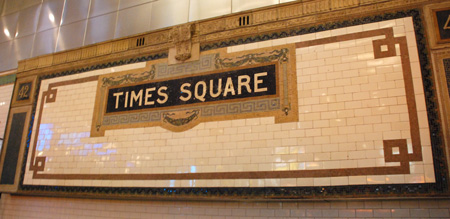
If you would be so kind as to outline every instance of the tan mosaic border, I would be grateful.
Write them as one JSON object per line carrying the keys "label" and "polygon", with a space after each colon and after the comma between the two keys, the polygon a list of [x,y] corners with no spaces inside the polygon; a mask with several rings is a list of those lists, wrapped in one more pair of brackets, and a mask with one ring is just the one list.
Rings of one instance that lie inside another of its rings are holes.
{"label": "tan mosaic border", "polygon": [[[373,175],[410,174],[409,161],[422,161],[422,151],[420,143],[420,136],[412,75],[406,37],[394,37],[392,28],[385,28],[385,29],[369,31],[332,37],[304,42],[296,43],[296,48],[324,44],[377,36],[386,36],[382,39],[373,41],[375,58],[381,58],[390,57],[397,54],[391,49],[395,49],[395,44],[399,44],[406,93],[412,143],[413,153],[409,155],[407,147],[406,139],[384,140],[383,144],[386,162],[399,162],[401,166],[357,168],[316,170],[274,171],[236,172],[192,173],[156,174],[44,174],[39,172],[43,167],[44,156],[42,161],[38,162],[34,155],[36,148],[36,138],[32,148],[33,153],[30,168],[33,172],[33,179],[47,179],[96,180],[178,180],[201,179],[256,179],[289,178],[324,177]],[[40,124],[40,118],[42,115],[43,100],[48,98],[46,90],[43,94],[38,121],[38,127]],[[388,51],[382,51],[381,46],[386,44]],[[398,148],[398,154],[393,154],[393,148]],[[61,83],[74,83],[73,81]],[[92,78],[88,80],[96,80]],[[76,83],[80,83],[78,79]],[[52,90],[49,86],[49,91]]]}

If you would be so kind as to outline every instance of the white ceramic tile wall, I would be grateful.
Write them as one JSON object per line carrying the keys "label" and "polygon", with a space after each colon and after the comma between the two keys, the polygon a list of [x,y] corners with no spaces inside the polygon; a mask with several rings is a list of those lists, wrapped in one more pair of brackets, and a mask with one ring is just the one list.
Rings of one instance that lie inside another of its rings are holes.
{"label": "white ceramic tile wall", "polygon": [[[94,105],[97,82],[89,82],[78,85],[58,86],[57,102],[45,104],[38,138],[37,151],[39,156],[46,156],[47,160],[44,172],[50,174],[123,174],[132,173],[141,174],[164,173],[259,171],[272,171],[397,166],[399,163],[384,163],[382,140],[406,138],[410,145],[409,125],[400,56],[374,60],[372,41],[381,37],[373,37],[297,49],[297,75],[299,103],[299,123],[274,124],[274,118],[257,118],[203,123],[186,132],[174,133],[159,127],[133,128],[106,131],[104,137],[89,138],[89,133]],[[411,174],[287,179],[197,180],[122,181],[94,180],[34,180],[30,171],[26,173],[24,184],[45,185],[99,186],[194,187],[212,187],[313,186],[434,182],[434,174],[420,69],[416,68],[413,73],[424,161],[411,163]],[[417,50],[412,29],[412,19],[406,18],[389,21],[251,44],[242,45],[228,48],[229,52],[248,50],[282,44],[299,42],[387,27],[394,27],[396,36],[407,36],[412,66],[418,65]],[[111,68],[77,75],[46,80],[42,82],[41,93],[51,83],[113,72]],[[115,72],[127,69],[140,68],[144,63],[114,68]]]}
{"label": "white ceramic tile wall", "polygon": [[[9,109],[14,85],[12,84],[8,84],[10,85],[6,85],[0,86],[0,138],[4,139],[4,134],[8,117]],[[0,145],[0,150],[1,148],[1,143]]]}
{"label": "white ceramic tile wall", "polygon": [[[20,56],[11,56],[8,47],[0,46],[0,58],[5,64],[0,64],[0,72],[16,68],[18,60],[56,52],[126,36],[197,20],[220,16],[243,10],[247,10],[270,5],[288,2],[293,0],[232,0],[217,0],[213,1],[203,0],[106,0],[0,0],[0,44],[7,41],[12,41],[18,38],[30,35],[37,40],[31,42],[35,52],[29,53],[28,45],[18,45]],[[80,23],[68,26],[76,21]],[[25,52],[28,56],[22,56]]]}
{"label": "white ceramic tile wall", "polygon": [[198,218],[205,219],[218,218],[223,219],[248,218],[338,218],[449,218],[450,200],[446,199],[371,200],[365,201],[361,200],[343,201],[293,201],[285,202],[277,201],[267,202],[255,201],[251,202],[211,201],[144,201],[122,200],[80,199],[41,197],[13,196],[6,194],[2,194],[0,205],[0,217],[5,218],[101,218],[168,218],[183,219]]}

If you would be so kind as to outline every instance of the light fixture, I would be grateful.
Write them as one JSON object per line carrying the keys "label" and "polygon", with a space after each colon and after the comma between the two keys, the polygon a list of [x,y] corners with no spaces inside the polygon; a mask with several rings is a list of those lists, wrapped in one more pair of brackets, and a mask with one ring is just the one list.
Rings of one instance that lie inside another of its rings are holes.
{"label": "light fixture", "polygon": [[55,18],[53,14],[51,13],[49,13],[49,19],[53,24],[55,22]]}
{"label": "light fixture", "polygon": [[5,28],[4,31],[5,35],[10,38],[11,36],[9,30]]}

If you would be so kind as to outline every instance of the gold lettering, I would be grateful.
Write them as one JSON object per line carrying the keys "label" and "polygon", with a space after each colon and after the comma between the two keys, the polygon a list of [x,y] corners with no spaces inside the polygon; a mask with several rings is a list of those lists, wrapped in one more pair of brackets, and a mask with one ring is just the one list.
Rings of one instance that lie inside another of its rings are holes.
{"label": "gold lettering", "polygon": [[133,107],[133,102],[135,101],[139,101],[139,106],[142,106],[142,95],[143,91],[141,89],[136,96],[135,91],[132,91],[131,94],[130,103],[130,107]]}
{"label": "gold lettering", "polygon": [[[206,83],[204,81],[200,81],[196,83],[195,88],[195,98],[196,98],[203,102],[205,101],[205,98],[204,98],[206,94]],[[201,85],[203,88],[202,93],[203,94],[199,95],[199,86]]]}
{"label": "gold lettering", "polygon": [[450,15],[449,15],[445,24],[443,27],[444,30],[450,29],[449,23],[450,21]]}
{"label": "gold lettering", "polygon": [[226,97],[228,92],[231,92],[232,95],[235,95],[234,84],[233,86],[232,80],[229,76],[227,79],[227,81],[225,87],[223,96]]}
{"label": "gold lettering", "polygon": [[259,80],[258,78],[263,76],[267,76],[267,72],[262,72],[264,73],[258,73],[254,75],[254,92],[262,92],[267,91],[267,87],[261,88],[259,88],[259,83],[260,85],[263,81],[264,80]]}
{"label": "gold lettering", "polygon": [[181,85],[180,90],[182,93],[183,94],[187,94],[187,96],[186,97],[182,96],[179,97],[179,99],[183,101],[187,101],[191,98],[192,94],[190,90],[185,89],[185,87],[189,87],[192,85],[189,83],[185,83]]}
{"label": "gold lettering", "polygon": [[156,91],[154,90],[157,88],[153,87],[151,88],[147,88],[146,90],[145,99],[145,103],[143,104],[148,105],[154,105],[154,101],[149,101],[149,98],[153,97],[152,96],[152,94],[150,92]]}
{"label": "gold lettering", "polygon": [[217,93],[214,93],[213,90],[214,86],[213,84],[213,80],[210,80],[210,96],[214,98],[218,97],[221,94],[222,90],[222,80],[220,77],[218,80],[218,86],[217,84],[218,89]]}
{"label": "gold lettering", "polygon": [[[248,93],[251,93],[252,91],[249,84],[250,80],[250,76],[246,75],[241,75],[239,76],[238,77],[238,94],[240,95],[242,92],[242,86],[245,86],[247,90]],[[243,82],[243,79],[245,79],[245,82]]]}
{"label": "gold lettering", "polygon": [[118,107],[119,102],[119,98],[122,94],[123,96],[123,92],[119,92],[121,93],[114,93],[113,96],[116,97],[115,109],[119,108]]}
{"label": "gold lettering", "polygon": [[129,92],[125,92],[125,101],[124,108],[127,108],[128,106],[128,96]]}
{"label": "gold lettering", "polygon": [[30,88],[28,85],[25,85],[24,87],[23,85],[19,91],[18,96],[20,99],[28,98],[28,92]]}
{"label": "gold lettering", "polygon": [[159,104],[163,104],[167,102],[168,98],[168,95],[165,93],[161,91],[164,90],[166,91],[168,88],[165,86],[163,86],[159,88],[158,91],[158,95],[164,97],[164,99],[160,100],[158,97],[157,101]]}

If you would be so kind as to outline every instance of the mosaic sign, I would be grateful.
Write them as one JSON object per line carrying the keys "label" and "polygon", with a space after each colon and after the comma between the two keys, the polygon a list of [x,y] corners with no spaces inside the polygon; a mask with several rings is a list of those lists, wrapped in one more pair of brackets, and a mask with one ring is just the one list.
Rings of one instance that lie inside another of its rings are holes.
{"label": "mosaic sign", "polygon": [[[29,76],[31,77],[20,78],[16,80],[14,90],[14,95],[12,99],[12,106],[17,106],[30,104],[33,101],[34,97],[34,91],[36,79],[37,78],[33,76]],[[15,75],[14,78],[12,79],[15,79]]]}
{"label": "mosaic sign", "polygon": [[298,121],[297,107],[291,103],[296,102],[296,92],[288,92],[296,88],[293,65],[290,61],[294,56],[290,54],[295,48],[280,47],[279,49],[262,50],[258,52],[234,56],[219,53],[202,55],[197,62],[172,65],[161,63],[148,64],[144,69],[102,76],[98,80],[100,81],[97,92],[97,99],[99,106],[94,113],[94,117],[91,135],[102,136],[105,130],[141,126],[160,126],[171,131],[180,132],[190,129],[205,121],[220,121],[241,118],[266,117],[275,117],[277,122]]}
{"label": "mosaic sign", "polygon": [[26,100],[28,100],[30,98],[30,94],[31,90],[32,82],[26,82],[28,83],[23,83],[19,84],[18,92],[17,97],[17,101]]}
{"label": "mosaic sign", "polygon": [[148,109],[178,106],[185,106],[198,103],[208,103],[216,101],[226,101],[253,97],[277,95],[276,76],[276,64],[250,68],[246,68],[227,72],[175,79],[142,84],[131,85],[124,87],[109,88],[106,109],[106,113],[127,112],[144,109]]}

